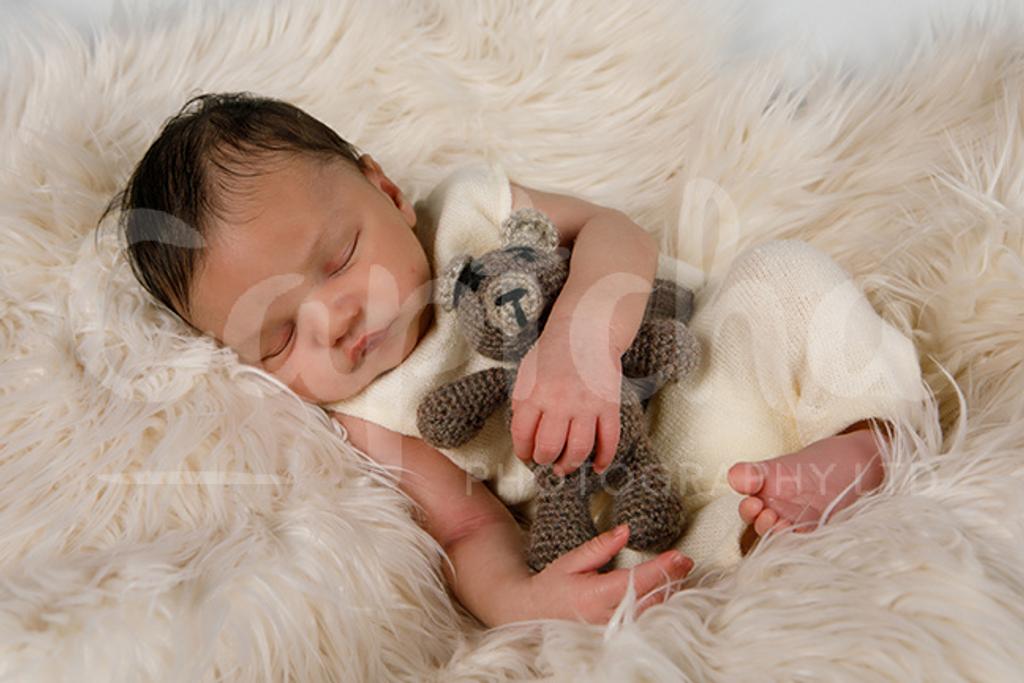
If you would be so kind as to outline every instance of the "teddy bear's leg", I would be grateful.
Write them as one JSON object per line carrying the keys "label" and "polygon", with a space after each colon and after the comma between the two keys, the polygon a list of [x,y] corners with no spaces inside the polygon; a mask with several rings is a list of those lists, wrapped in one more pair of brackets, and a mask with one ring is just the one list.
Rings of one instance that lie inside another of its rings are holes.
{"label": "teddy bear's leg", "polygon": [[551,562],[599,534],[589,511],[589,500],[586,489],[586,477],[589,466],[580,468],[562,479],[554,474],[550,465],[538,465],[533,469],[539,486],[535,519],[530,529],[526,561],[533,570],[540,571]]}
{"label": "teddy bear's leg", "polygon": [[659,551],[669,548],[682,532],[685,526],[685,514],[677,488],[669,475],[656,459],[650,448],[649,440],[645,437],[636,444],[631,453],[633,462],[630,468],[630,475],[622,489],[614,495],[613,510],[613,524],[629,523],[632,531],[627,545],[634,550]]}
{"label": "teddy bear's leg", "polygon": [[[589,507],[589,495],[594,488],[593,481],[592,462],[589,458],[582,466],[563,479],[555,475],[551,465],[537,465],[531,461],[529,465],[538,484],[537,505],[534,520],[530,528],[527,552],[527,564],[535,571],[540,571],[548,564],[569,551],[598,535]],[[506,428],[510,428],[512,417],[511,407],[507,405],[504,413]],[[599,572],[612,568],[614,561],[609,561]]]}
{"label": "teddy bear's leg", "polygon": [[681,534],[685,525],[685,514],[678,488],[670,475],[657,459],[651,447],[639,401],[635,395],[623,391],[621,416],[622,424],[620,446],[611,466],[602,474],[605,490],[613,496],[613,524],[629,523],[631,531],[627,545],[634,550],[659,551],[668,548]]}

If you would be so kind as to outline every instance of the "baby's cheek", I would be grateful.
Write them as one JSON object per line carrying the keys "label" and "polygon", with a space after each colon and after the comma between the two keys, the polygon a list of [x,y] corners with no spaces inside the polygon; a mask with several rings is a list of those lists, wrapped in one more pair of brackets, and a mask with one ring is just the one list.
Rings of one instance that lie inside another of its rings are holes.
{"label": "baby's cheek", "polygon": [[314,355],[304,354],[300,357],[294,354],[289,358],[289,362],[275,373],[275,376],[283,382],[297,394],[307,400],[316,403],[340,400],[347,391],[347,386],[350,382],[345,370],[333,362],[333,358],[327,348]]}

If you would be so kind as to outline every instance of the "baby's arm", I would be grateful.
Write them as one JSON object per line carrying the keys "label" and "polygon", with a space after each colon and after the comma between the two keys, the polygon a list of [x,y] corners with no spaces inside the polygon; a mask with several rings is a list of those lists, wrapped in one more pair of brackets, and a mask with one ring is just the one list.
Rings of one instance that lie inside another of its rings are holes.
{"label": "baby's arm", "polygon": [[513,419],[511,429],[516,456],[542,464],[553,463],[556,473],[567,474],[578,468],[596,446],[594,468],[599,473],[610,465],[619,437],[619,403],[621,383],[621,356],[631,344],[643,319],[657,265],[658,251],[654,238],[622,212],[568,196],[511,185],[516,203],[530,205],[547,215],[559,232],[561,245],[574,244],[568,278],[551,311],[542,334],[521,363],[512,397]]}
{"label": "baby's arm", "polygon": [[[398,485],[424,513],[418,521],[439,543],[454,566],[454,574],[446,562],[442,566],[455,597],[484,624],[491,627],[515,621],[539,618],[581,619],[593,623],[605,623],[626,592],[630,572],[624,569],[602,574],[595,572],[621,549],[628,536],[617,538],[607,532],[556,560],[538,574],[532,574],[524,559],[522,532],[507,509],[483,484],[454,465],[448,458],[419,439],[405,436],[355,417],[334,413],[334,417],[346,428],[351,444],[382,464],[401,468]],[[634,568],[636,592],[640,595],[686,576],[693,562],[675,563],[678,552],[671,551]],[[667,591],[660,591],[641,602],[641,611],[663,600]]]}

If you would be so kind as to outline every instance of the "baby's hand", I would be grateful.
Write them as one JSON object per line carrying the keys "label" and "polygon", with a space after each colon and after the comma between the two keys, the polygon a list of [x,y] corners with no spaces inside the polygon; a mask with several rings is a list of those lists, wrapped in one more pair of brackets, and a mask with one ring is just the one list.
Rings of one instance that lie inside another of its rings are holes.
{"label": "baby's hand", "polygon": [[515,455],[527,463],[531,457],[539,464],[554,463],[553,470],[560,476],[568,475],[579,467],[597,446],[593,469],[600,474],[611,464],[620,436],[621,359],[612,352],[592,343],[570,347],[569,324],[550,320],[543,333],[521,362],[511,400],[512,410],[511,434]]}
{"label": "baby's hand", "polygon": [[[581,620],[589,623],[602,624],[607,622],[626,593],[630,579],[630,569],[619,569],[600,575],[595,571],[612,559],[628,539],[628,528],[624,524],[625,531],[618,536],[613,529],[594,538],[557,559],[540,572],[531,576],[527,599],[529,618],[555,618]],[[635,615],[664,600],[680,586],[671,584],[684,578],[694,566],[692,561],[673,549],[632,568],[634,585],[638,599],[654,589],[663,588],[639,601]]]}

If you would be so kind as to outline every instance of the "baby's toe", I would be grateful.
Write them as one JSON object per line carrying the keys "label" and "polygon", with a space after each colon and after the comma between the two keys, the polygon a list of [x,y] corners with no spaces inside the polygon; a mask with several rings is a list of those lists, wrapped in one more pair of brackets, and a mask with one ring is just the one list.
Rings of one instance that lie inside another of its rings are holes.
{"label": "baby's toe", "polygon": [[749,495],[753,495],[759,492],[764,485],[765,477],[762,466],[757,463],[740,462],[732,466],[728,472],[727,477],[729,484],[739,493]]}
{"label": "baby's toe", "polygon": [[755,531],[762,536],[768,532],[778,520],[778,516],[772,509],[764,509],[757,517],[754,523]]}
{"label": "baby's toe", "polygon": [[746,497],[739,505],[739,513],[741,518],[745,523],[749,524],[753,523],[764,507],[764,503],[760,498],[754,497]]}

